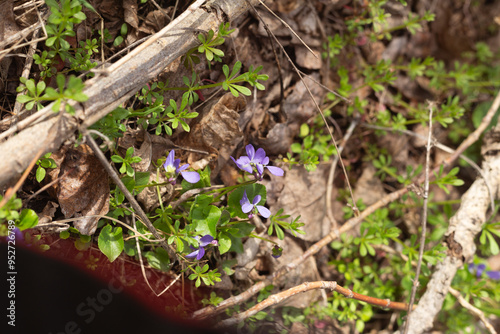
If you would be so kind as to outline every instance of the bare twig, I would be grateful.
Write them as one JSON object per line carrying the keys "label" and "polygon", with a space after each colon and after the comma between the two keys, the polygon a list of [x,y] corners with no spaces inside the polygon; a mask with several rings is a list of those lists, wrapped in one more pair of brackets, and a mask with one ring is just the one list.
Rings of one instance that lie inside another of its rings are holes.
{"label": "bare twig", "polygon": [[157,239],[161,240],[160,245],[166,250],[172,260],[176,258],[175,250],[174,252],[167,243],[158,232],[146,215],[132,194],[128,190],[123,183],[117,174],[110,165],[106,158],[93,138],[89,134],[85,134],[85,138],[91,148],[96,156],[99,160],[113,181],[118,187],[122,192],[130,203],[132,207],[145,225],[153,235]]}
{"label": "bare twig", "polygon": [[34,166],[42,154],[42,150],[39,150],[39,151],[32,159],[31,163],[14,186],[14,187],[10,188],[6,191],[5,195],[1,201],[0,202],[0,208],[4,206],[17,191],[25,181],[31,170]]}
{"label": "bare twig", "polygon": [[188,199],[200,193],[202,193],[213,190],[222,188],[225,186],[221,185],[217,185],[215,186],[200,188],[192,189],[185,192],[175,201],[170,203],[170,204],[174,210],[179,205],[184,202]]}
{"label": "bare twig", "polygon": [[[317,56],[310,48],[301,38],[289,25],[288,23],[287,23],[277,15],[261,0],[259,0],[260,4],[264,7],[284,25],[291,31],[293,35],[299,39],[299,40],[308,50],[317,60],[318,58]],[[261,17],[262,22],[264,22],[262,19]]]}
{"label": "bare twig", "polygon": [[327,215],[332,223],[334,224],[334,231],[338,231],[337,223],[333,215],[333,210],[331,205],[332,201],[332,197],[333,183],[335,171],[338,161],[347,142],[350,138],[355,128],[359,121],[356,117],[351,123],[345,135],[339,148],[339,152],[335,156],[332,161],[330,170],[327,184],[326,197],[326,205]]}
{"label": "bare twig", "polygon": [[349,289],[340,286],[334,281],[317,281],[315,282],[306,282],[282,292],[272,295],[251,308],[219,323],[218,328],[233,326],[242,321],[269,307],[276,305],[295,295],[312,290],[323,289],[328,289],[339,293],[348,298],[351,298],[369,303],[369,304],[385,308],[397,310],[408,310],[408,304],[397,302],[393,302],[387,299],[380,299],[356,293]]}
{"label": "bare twig", "polygon": [[479,309],[470,304],[466,299],[461,296],[459,292],[451,287],[449,287],[448,291],[454,296],[456,297],[458,301],[461,305],[463,307],[470,311],[473,315],[477,316],[483,323],[487,330],[492,334],[497,334],[496,330],[494,328],[488,320],[483,312]]}
{"label": "bare twig", "polygon": [[[424,190],[423,199],[422,218],[421,223],[421,233],[419,250],[419,254],[415,276],[413,283],[408,310],[408,317],[412,311],[417,289],[419,285],[419,277],[424,253],[426,233],[427,217],[429,186],[430,157],[432,145],[432,120],[434,103],[429,103],[429,125],[427,143],[426,149],[427,149],[426,155],[425,172]],[[404,333],[406,334],[408,332],[410,321],[408,320],[405,325]]]}

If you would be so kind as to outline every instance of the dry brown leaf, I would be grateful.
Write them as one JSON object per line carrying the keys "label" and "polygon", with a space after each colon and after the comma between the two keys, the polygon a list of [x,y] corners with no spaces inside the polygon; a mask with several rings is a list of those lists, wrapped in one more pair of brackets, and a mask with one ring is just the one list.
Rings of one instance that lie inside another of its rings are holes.
{"label": "dry brown leaf", "polygon": [[244,136],[238,124],[239,116],[238,112],[246,107],[246,99],[240,95],[239,97],[234,97],[230,92],[223,96],[215,103],[206,107],[191,126],[191,132],[183,134],[180,140],[183,144],[183,146],[193,148],[211,153],[210,156],[192,152],[188,158],[188,162],[194,166],[196,162],[201,159],[207,159],[210,161],[212,170],[218,170],[212,176],[216,175],[220,166],[215,166],[220,149],[232,146]]}
{"label": "dry brown leaf", "polygon": [[[158,192],[157,187],[146,187],[137,195],[137,199],[143,206],[146,212],[150,212],[157,208],[159,204]],[[157,178],[157,174],[153,172],[150,175],[148,183],[166,183],[168,184],[159,187],[160,195],[163,201],[168,203],[174,193],[174,188],[169,182],[162,170],[158,175],[158,180]]]}
{"label": "dry brown leaf", "polygon": [[147,15],[144,23],[139,27],[139,31],[143,32],[147,34],[153,34],[160,30],[169,23],[169,19],[165,16],[164,12],[170,15],[173,7],[169,7],[163,11],[157,10],[150,11]]}
{"label": "dry brown leaf", "polygon": [[[296,286],[304,282],[310,282],[319,280],[320,276],[314,258],[310,257],[299,265],[286,276],[278,280],[278,284],[284,285],[282,291]],[[304,252],[300,246],[290,237],[285,237],[284,241],[279,241],[280,245],[283,245],[283,255],[275,260],[270,254],[272,246],[268,243],[262,243],[269,247],[266,253],[268,254],[268,260],[270,264],[271,273],[272,273],[279,268],[292,262],[304,254]],[[300,308],[304,308],[308,306],[312,303],[319,297],[320,293],[318,290],[312,290],[292,297],[288,299],[280,305]]]}
{"label": "dry brown leaf", "polygon": [[124,14],[124,21],[131,26],[136,29],[138,29],[139,25],[139,20],[137,14],[137,1],[135,0],[124,0],[123,2]]}
{"label": "dry brown leaf", "polygon": [[[104,215],[108,212],[110,191],[108,175],[99,161],[88,146],[84,144],[76,148],[62,148],[60,152],[53,154],[53,158],[58,162],[58,167],[49,173],[52,178],[55,174],[61,179],[53,191],[56,195],[62,212],[66,218],[73,218],[94,215]],[[81,233],[87,235],[91,235],[95,232],[99,218],[95,217],[87,217],[74,221],[74,227]]]}
{"label": "dry brown leaf", "polygon": [[56,202],[48,201],[43,210],[39,215],[38,213],[39,221],[39,225],[47,224],[47,223],[51,222],[55,215],[56,211],[59,206]]}
{"label": "dry brown leaf", "polygon": [[301,66],[301,67],[313,70],[317,70],[321,69],[322,64],[320,51],[314,50],[314,56],[305,46],[296,46],[295,48],[297,65]]}
{"label": "dry brown leaf", "polygon": [[307,233],[304,235],[298,234],[297,237],[301,239],[314,242],[327,235],[330,231],[331,225],[327,217],[325,201],[326,195],[326,183],[329,165],[320,165],[314,172],[307,172],[302,166],[296,166],[287,172],[284,177],[280,177],[272,178],[272,182],[263,182],[267,189],[267,202],[272,213],[276,213],[282,207],[285,213],[295,217],[301,215],[300,221],[306,224],[302,229]]}
{"label": "dry brown leaf", "polygon": [[385,192],[381,180],[377,177],[375,175],[376,170],[370,162],[364,169],[361,176],[356,183],[353,196],[357,200],[362,199],[364,204],[368,206],[376,202],[385,195]]}

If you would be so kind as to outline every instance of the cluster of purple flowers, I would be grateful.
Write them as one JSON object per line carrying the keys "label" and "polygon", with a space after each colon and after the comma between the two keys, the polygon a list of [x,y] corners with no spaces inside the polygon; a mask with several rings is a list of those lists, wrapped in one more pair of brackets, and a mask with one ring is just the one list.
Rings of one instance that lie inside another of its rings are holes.
{"label": "cluster of purple flowers", "polygon": [[[278,176],[283,176],[285,172],[281,168],[273,166],[268,166],[270,159],[266,155],[265,149],[260,148],[256,149],[250,144],[246,146],[247,156],[242,156],[236,160],[232,156],[231,158],[240,169],[249,173],[255,175],[256,179],[262,180],[265,167],[272,174]],[[247,214],[251,219],[256,211],[265,218],[269,218],[271,214],[270,210],[263,206],[258,204],[261,200],[261,195],[256,195],[251,202],[248,197],[246,191],[244,191],[242,199],[240,201],[242,211]],[[281,257],[283,249],[275,244],[272,250],[272,256],[275,258]]]}
{"label": "cluster of purple flowers", "polygon": [[[236,160],[232,156],[231,158],[236,164],[242,170],[255,175],[258,180],[262,179],[265,167],[272,174],[278,176],[284,176],[284,171],[280,167],[268,166],[270,161],[263,148],[256,149],[250,144],[246,146],[247,156],[242,156]],[[168,155],[166,160],[163,166],[165,170],[169,181],[174,185],[179,174],[189,183],[196,183],[201,179],[197,172],[184,171],[190,166],[187,164],[180,166],[180,159],[175,159],[175,153],[173,149]],[[263,206],[258,204],[262,199],[260,195],[257,195],[250,201],[245,190],[240,203],[242,211],[252,218],[256,211],[265,218],[269,218],[271,214],[270,210]],[[205,254],[205,248],[211,244],[217,246],[218,242],[210,235],[201,236],[194,237],[198,242],[198,247],[190,246],[193,251],[185,257],[198,260],[202,259]],[[281,247],[274,247],[272,256],[276,258],[281,256]]]}
{"label": "cluster of purple flowers", "polygon": [[[280,167],[268,166],[270,160],[263,148],[256,149],[250,144],[246,146],[247,156],[242,156],[236,160],[232,156],[231,158],[240,169],[252,174],[255,173],[256,179],[262,179],[264,170],[264,168],[267,168],[271,174],[278,176],[283,176],[284,172]],[[249,218],[253,217],[254,211],[260,213],[264,218],[268,218],[272,214],[269,210],[263,206],[257,204],[261,201],[261,195],[256,195],[250,203],[245,190],[240,203],[243,212],[248,214]]]}

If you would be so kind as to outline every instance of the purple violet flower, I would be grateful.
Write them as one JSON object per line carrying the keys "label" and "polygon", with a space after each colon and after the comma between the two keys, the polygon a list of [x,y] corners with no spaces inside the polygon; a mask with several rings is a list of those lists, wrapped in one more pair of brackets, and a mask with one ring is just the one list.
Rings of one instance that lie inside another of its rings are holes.
{"label": "purple violet flower", "polygon": [[267,168],[271,174],[278,176],[283,176],[284,172],[281,168],[273,166],[268,166],[269,162],[269,157],[265,156],[267,155],[263,148],[259,148],[256,152],[254,146],[250,144],[246,146],[246,151],[248,156],[242,156],[236,160],[232,156],[231,158],[240,169],[252,174],[254,171],[254,166],[258,172],[256,174],[257,178],[261,179],[265,168]]}
{"label": "purple violet flower", "polygon": [[196,260],[200,260],[205,254],[205,250],[204,248],[210,244],[217,245],[218,245],[218,242],[213,237],[209,235],[204,236],[200,238],[199,236],[194,237],[199,243],[199,247],[197,248],[190,246],[194,251],[184,257],[188,258],[196,258]]}
{"label": "purple violet flower", "polygon": [[[475,270],[476,272],[476,277],[479,278],[481,277],[486,268],[486,264],[481,264],[475,265],[477,264],[469,263],[468,268],[469,272],[474,273]],[[496,280],[500,280],[500,271],[486,271],[486,275],[490,278]]]}
{"label": "purple violet flower", "polygon": [[165,168],[167,176],[172,184],[175,184],[175,180],[180,173],[186,181],[190,183],[196,183],[200,180],[200,176],[197,172],[193,172],[183,171],[189,167],[189,163],[179,167],[180,163],[180,159],[175,159],[175,152],[173,149],[168,155],[166,160],[163,166]]}
{"label": "purple violet flower", "polygon": [[240,204],[243,212],[248,214],[249,218],[253,218],[253,213],[251,212],[257,209],[257,210],[264,218],[268,218],[271,214],[271,212],[265,207],[260,205],[256,205],[260,202],[261,198],[261,195],[256,195],[251,204],[248,198],[245,189],[242,199],[240,200]]}

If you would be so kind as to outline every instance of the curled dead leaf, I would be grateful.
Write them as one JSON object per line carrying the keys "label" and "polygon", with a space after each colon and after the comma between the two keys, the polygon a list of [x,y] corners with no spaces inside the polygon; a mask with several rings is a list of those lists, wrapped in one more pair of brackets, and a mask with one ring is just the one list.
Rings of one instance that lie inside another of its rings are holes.
{"label": "curled dead leaf", "polygon": [[74,221],[74,226],[81,233],[87,235],[91,235],[95,232],[99,218],[97,217],[86,217],[93,215],[105,215],[109,209],[109,201],[110,191],[108,175],[88,145],[83,144],[76,148],[72,148],[64,147],[58,152],[53,155],[59,167],[50,172],[48,177],[58,176],[60,179],[51,192],[56,195],[62,212],[66,218],[70,218],[85,217]]}

